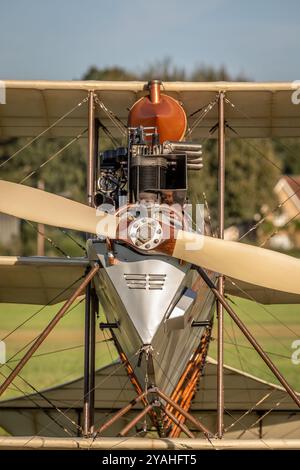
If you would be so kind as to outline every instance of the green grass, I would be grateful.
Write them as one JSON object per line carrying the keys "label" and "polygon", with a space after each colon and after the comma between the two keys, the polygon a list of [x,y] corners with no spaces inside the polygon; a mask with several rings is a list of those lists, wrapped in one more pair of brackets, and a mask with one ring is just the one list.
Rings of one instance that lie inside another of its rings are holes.
{"label": "green grass", "polygon": [[[231,304],[236,312],[250,330],[260,344],[269,354],[275,364],[295,389],[300,391],[300,365],[293,364],[291,360],[291,355],[295,351],[292,347],[292,342],[296,339],[300,339],[300,305],[271,305],[264,306],[242,299],[232,298],[235,304]],[[257,353],[251,346],[248,341],[234,324],[226,312],[224,314],[224,324],[225,330],[224,337],[225,363],[259,377],[273,383],[278,383],[272,374]],[[213,334],[214,341],[212,341],[209,353],[212,357],[216,358],[217,340],[216,322],[215,322]]]}
{"label": "green grass", "polygon": [[[83,350],[82,346],[84,338],[84,303],[82,302],[73,309],[63,318],[24,368],[20,374],[23,378],[36,388],[41,389],[54,386],[60,383],[72,380],[83,375]],[[38,335],[59,309],[60,305],[55,305],[44,309],[15,332],[5,339],[7,360],[11,358]],[[36,306],[3,304],[0,307],[0,339],[4,337],[34,313],[38,311],[40,307]],[[109,363],[116,357],[111,343],[103,343],[103,335],[99,329],[97,321],[96,335],[97,347],[96,366],[100,367]],[[32,388],[19,378],[14,383],[18,388],[10,387],[2,398],[8,398],[19,395],[23,392],[32,392]],[[26,351],[26,348],[6,365],[0,366],[0,374],[8,375],[9,367],[13,367]],[[75,349],[51,353],[54,351],[77,347]]]}
{"label": "green grass", "polygon": [[[232,298],[234,302],[233,307],[260,343],[270,355],[275,363],[295,387],[300,390],[300,367],[291,363],[291,355],[294,351],[291,346],[293,340],[300,338],[300,306],[294,305],[263,306],[243,299]],[[23,370],[21,375],[33,385],[38,388],[46,388],[81,376],[83,372],[83,347],[78,348],[52,354],[33,357]],[[270,381],[274,381],[273,377],[257,354],[225,312],[225,359],[226,363]],[[84,306],[82,302],[62,319],[37,352],[36,355],[44,354],[53,351],[82,345],[84,337]],[[59,304],[44,309],[5,340],[7,349],[7,358],[10,358],[30,341],[37,336],[58,310]],[[0,339],[5,336],[39,309],[37,306],[2,304],[0,308]],[[97,326],[97,350],[96,365],[100,367],[110,362],[112,357],[116,357],[111,344],[101,343],[104,337]],[[33,391],[21,380],[15,382],[24,392]],[[216,341],[212,341],[209,352],[211,356],[216,357]],[[20,393],[15,390],[9,389],[4,397],[10,397]],[[4,365],[0,370],[7,375],[9,371],[8,367]],[[216,322],[212,338],[217,338]],[[13,361],[9,363],[11,367],[17,362]],[[23,351],[15,359],[22,357]],[[237,348],[234,343],[239,344]]]}
{"label": "green grass", "polygon": [[[291,361],[292,350],[291,345],[293,340],[300,338],[300,306],[294,305],[272,306],[264,306],[242,299],[232,298],[235,304],[233,307],[263,347],[270,352],[270,356],[288,380],[296,389],[300,391],[300,365],[293,365]],[[75,379],[83,375],[83,347],[75,349],[33,357],[20,375],[38,389],[42,389]],[[276,383],[274,377],[225,312],[225,363],[250,373],[270,382]],[[64,317],[35,355],[47,353],[58,350],[82,345],[84,332],[84,306],[83,302]],[[59,305],[46,308],[5,340],[7,348],[7,358],[11,357],[31,340],[37,336],[58,310]],[[40,308],[36,306],[1,304],[0,309],[0,340]],[[99,330],[97,321],[97,344],[96,364],[98,368],[116,359],[116,354],[111,343],[103,343],[103,335]],[[212,357],[216,357],[216,339],[217,335],[215,322],[213,334],[214,339],[211,343],[209,353]],[[31,388],[19,378],[13,383],[24,392],[32,392]],[[11,386],[2,398],[8,398],[22,394]],[[0,371],[7,376],[9,370],[5,364]],[[13,366],[16,362],[10,362],[9,366]],[[20,358],[23,354],[19,354],[16,359]],[[238,344],[237,348],[234,343]]]}

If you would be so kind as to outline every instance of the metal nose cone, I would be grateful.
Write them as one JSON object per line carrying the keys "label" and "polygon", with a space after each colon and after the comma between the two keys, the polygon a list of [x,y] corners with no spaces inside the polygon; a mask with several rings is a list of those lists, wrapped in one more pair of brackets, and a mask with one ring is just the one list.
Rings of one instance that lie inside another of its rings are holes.
{"label": "metal nose cone", "polygon": [[121,264],[107,268],[107,272],[123,305],[143,344],[150,344],[156,332],[163,321],[168,310],[178,290],[181,286],[185,276],[185,269],[180,266],[161,260],[148,260]]}

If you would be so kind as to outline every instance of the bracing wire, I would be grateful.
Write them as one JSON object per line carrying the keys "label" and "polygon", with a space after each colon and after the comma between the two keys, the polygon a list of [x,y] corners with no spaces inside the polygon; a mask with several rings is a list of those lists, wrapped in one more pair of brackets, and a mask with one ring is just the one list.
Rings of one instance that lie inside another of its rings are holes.
{"label": "bracing wire", "polygon": [[50,299],[48,303],[44,305],[35,312],[29,316],[29,317],[12,330],[1,339],[1,341],[4,341],[33,318],[36,316],[53,303],[66,292],[74,286],[82,279],[84,278],[84,275],[82,275],[68,286],[65,288],[51,299]]}
{"label": "bracing wire", "polygon": [[[24,350],[34,342],[40,335],[38,335],[31,340],[19,350],[8,359],[5,364],[0,365],[0,369],[4,366],[11,362],[12,358],[13,359]],[[76,308],[83,300],[82,298],[81,300],[67,311],[64,316],[65,316]]]}
{"label": "bracing wire", "polygon": [[[35,407],[39,409],[45,414],[46,414],[47,418],[49,418],[59,427],[65,432],[69,435],[72,436],[72,433],[64,426],[53,416],[51,414],[47,413],[46,409],[43,407],[37,402],[29,395],[26,394],[19,386],[15,385],[15,389],[23,395],[27,399],[33,403]],[[1,376],[4,377],[5,380],[6,376],[0,371]]]}
{"label": "bracing wire", "polygon": [[0,164],[0,168],[7,164],[7,163],[13,159],[18,155],[24,150],[30,146],[41,137],[67,117],[80,107],[86,102],[88,101],[88,97],[87,97],[82,100],[82,101],[75,105],[72,109],[67,112],[48,127],[32,139],[3,162]]}
{"label": "bracing wire", "polygon": [[46,161],[41,164],[35,169],[33,170],[25,176],[19,181],[19,184],[22,184],[50,162],[55,158],[60,155],[60,154],[83,136],[87,131],[87,129],[85,129],[82,131],[65,145],[49,157]]}

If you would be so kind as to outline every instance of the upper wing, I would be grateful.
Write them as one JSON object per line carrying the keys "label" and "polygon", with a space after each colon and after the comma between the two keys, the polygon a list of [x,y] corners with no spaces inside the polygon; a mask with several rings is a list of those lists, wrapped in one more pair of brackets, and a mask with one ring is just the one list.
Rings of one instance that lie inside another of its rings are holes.
{"label": "upper wing", "polygon": [[24,257],[4,256],[0,258],[0,302],[5,303],[37,304],[42,305],[58,303],[69,298],[79,284],[80,277],[84,275],[85,270],[88,264],[88,260],[84,258],[75,258],[71,259],[44,257]]}
{"label": "upper wing", "polygon": [[262,304],[300,304],[300,295],[295,294],[267,288],[260,286],[248,283],[238,280],[230,278],[225,278],[225,292],[229,294],[249,300],[253,300]]}
{"label": "upper wing", "polygon": [[[136,100],[147,93],[146,82],[65,81],[3,81],[6,88],[6,104],[0,107],[0,137],[35,136],[49,127],[57,120],[73,109],[69,114],[46,134],[52,137],[75,136],[86,128],[88,110],[85,102],[89,90],[95,91],[100,101],[122,121],[127,122],[128,110]],[[181,101],[189,119],[190,128],[199,115],[188,116],[205,106],[214,99],[219,91],[226,91],[226,97],[234,106],[226,102],[227,137],[291,137],[300,135],[300,106],[296,105],[298,97],[297,89],[300,85],[295,82],[282,83],[220,82],[163,82],[163,92]],[[210,135],[209,131],[217,122],[217,106],[214,107],[193,131],[193,138],[206,137]],[[119,137],[119,133],[106,110],[97,105],[96,112],[102,124],[108,128],[114,136]]]}

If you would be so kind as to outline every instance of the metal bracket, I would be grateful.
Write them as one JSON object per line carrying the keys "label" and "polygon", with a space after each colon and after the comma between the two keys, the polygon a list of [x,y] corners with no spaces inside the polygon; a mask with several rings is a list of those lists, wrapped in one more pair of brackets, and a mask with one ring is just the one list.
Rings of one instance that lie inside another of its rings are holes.
{"label": "metal bracket", "polygon": [[191,323],[191,327],[205,327],[210,326],[211,328],[212,324],[212,321],[208,320],[204,320],[206,321],[194,321]]}
{"label": "metal bracket", "polygon": [[118,329],[119,327],[119,322],[111,323],[106,323],[102,322],[99,324],[99,328],[102,330],[107,329]]}
{"label": "metal bracket", "polygon": [[133,400],[120,410],[104,424],[94,431],[93,437],[94,439],[101,434],[114,423],[118,420],[134,407],[138,403],[153,393],[158,394],[159,400],[155,400],[151,403],[147,403],[143,410],[133,419],[119,432],[119,436],[125,437],[131,429],[143,418],[152,411],[153,407],[157,407],[161,409],[189,438],[194,438],[194,434],[171,412],[167,408],[166,406],[161,403],[161,400],[172,406],[175,410],[189,421],[201,432],[208,438],[213,437],[210,431],[198,420],[182,408],[167,395],[161,391],[156,387],[152,387],[136,396]]}

